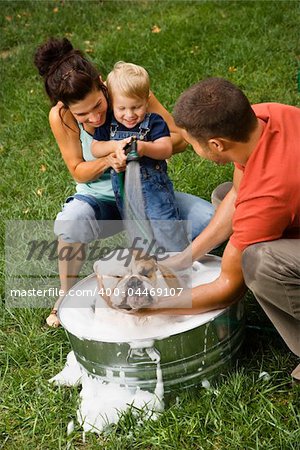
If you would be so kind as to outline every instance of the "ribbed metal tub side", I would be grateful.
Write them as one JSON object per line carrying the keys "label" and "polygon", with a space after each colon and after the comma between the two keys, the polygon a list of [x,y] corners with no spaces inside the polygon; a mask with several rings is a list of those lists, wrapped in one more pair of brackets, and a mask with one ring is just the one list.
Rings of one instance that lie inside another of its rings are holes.
{"label": "ribbed metal tub side", "polygon": [[155,339],[153,343],[135,342],[134,349],[130,343],[114,343],[80,339],[66,330],[69,339],[78,361],[89,373],[100,377],[104,381],[125,384],[131,389],[139,388],[153,392],[157,383],[156,364],[149,355],[150,349],[160,360],[160,365],[162,372],[165,394],[181,391],[200,385],[204,379],[211,380],[226,372],[231,366],[234,361],[243,341],[244,331],[244,313],[243,300],[224,310],[212,320],[192,329],[160,339]]}

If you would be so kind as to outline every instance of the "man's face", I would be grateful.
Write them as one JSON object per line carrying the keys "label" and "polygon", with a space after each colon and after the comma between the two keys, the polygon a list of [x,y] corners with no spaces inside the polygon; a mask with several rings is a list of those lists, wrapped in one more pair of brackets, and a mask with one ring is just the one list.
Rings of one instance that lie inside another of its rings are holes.
{"label": "man's face", "polygon": [[231,161],[227,156],[225,151],[221,150],[220,143],[217,139],[211,139],[207,142],[203,141],[199,141],[190,135],[186,130],[182,130],[182,134],[185,140],[192,146],[194,150],[199,156],[203,158],[214,162],[220,165],[226,164]]}

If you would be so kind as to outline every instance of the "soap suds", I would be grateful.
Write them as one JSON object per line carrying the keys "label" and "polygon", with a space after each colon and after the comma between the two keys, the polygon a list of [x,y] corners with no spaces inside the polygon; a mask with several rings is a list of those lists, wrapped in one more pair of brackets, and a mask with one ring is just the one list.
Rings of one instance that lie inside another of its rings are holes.
{"label": "soap suds", "polygon": [[[157,382],[154,394],[138,388],[133,391],[126,386],[124,372],[120,371],[120,379],[124,378],[124,385],[113,382],[113,374],[107,374],[112,381],[108,383],[100,379],[100,377],[90,375],[77,361],[73,351],[67,355],[67,362],[63,370],[49,381],[59,385],[63,385],[72,386],[72,380],[76,386],[80,380],[82,387],[80,394],[80,403],[77,412],[77,420],[85,432],[89,431],[99,433],[108,425],[117,423],[121,414],[134,407],[134,411],[142,410],[145,412],[144,419],[156,419],[159,412],[163,411],[164,407],[163,400],[163,388],[162,373],[160,367],[159,361],[155,360],[157,363]],[[68,435],[71,431],[71,421],[68,426]],[[76,372],[76,376],[72,375]]]}
{"label": "soap suds", "polygon": [[[104,300],[98,294],[97,280],[95,276],[90,276],[75,286],[71,296],[67,294],[59,311],[59,317],[64,328],[80,339],[84,339],[105,342],[125,342],[142,339],[153,338],[158,339],[183,332],[199,326],[215,318],[222,310],[213,311],[201,314],[181,316],[154,315],[148,316],[137,316],[109,308]],[[212,281],[217,278],[220,272],[220,263],[218,260],[206,258],[204,262],[195,262],[193,265],[193,286],[195,286]],[[85,292],[85,297],[81,294]]]}

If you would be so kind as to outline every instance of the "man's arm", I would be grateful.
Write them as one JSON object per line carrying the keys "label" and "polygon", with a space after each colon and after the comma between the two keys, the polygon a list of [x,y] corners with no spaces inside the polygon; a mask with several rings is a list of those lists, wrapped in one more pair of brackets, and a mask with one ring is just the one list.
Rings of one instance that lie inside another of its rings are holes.
{"label": "man's arm", "polygon": [[[242,255],[241,251],[228,242],[222,258],[221,271],[220,276],[212,282],[204,284],[182,292],[182,295],[175,297],[168,297],[160,299],[159,303],[151,309],[147,310],[147,313],[182,314],[193,314],[226,307],[240,298],[244,293],[246,289],[243,278],[241,261]],[[178,268],[182,263],[182,267],[188,266],[191,262],[199,259],[206,253],[229,238],[232,232],[232,220],[235,208],[234,206],[238,189],[242,178],[243,172],[235,167],[233,182],[233,186],[219,206],[212,220],[206,228],[181,255],[174,257],[174,260],[178,258]],[[168,259],[165,264],[168,268]]]}
{"label": "man's arm", "polygon": [[236,248],[229,242],[226,247],[222,259],[221,272],[219,277],[212,282],[208,283],[183,291],[181,296],[161,298],[158,303],[154,305],[152,309],[145,310],[151,314],[156,313],[174,315],[186,315],[202,313],[212,310],[224,308],[235,302],[243,296],[246,290],[243,277],[241,264],[242,252]]}
{"label": "man's arm", "polygon": [[169,265],[170,268],[178,269],[188,267],[192,262],[200,259],[205,254],[217,247],[228,239],[232,233],[232,221],[235,208],[235,203],[239,187],[243,174],[241,170],[235,168],[233,179],[233,186],[221,203],[217,209],[212,219],[208,225],[196,239],[181,253],[169,260],[166,260],[165,265]]}

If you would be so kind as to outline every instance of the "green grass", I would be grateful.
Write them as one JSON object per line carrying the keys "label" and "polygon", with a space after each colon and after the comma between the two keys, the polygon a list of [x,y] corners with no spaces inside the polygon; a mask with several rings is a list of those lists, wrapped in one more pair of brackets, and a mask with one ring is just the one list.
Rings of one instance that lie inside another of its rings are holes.
{"label": "green grass", "polygon": [[[206,76],[222,76],[239,85],[253,102],[270,101],[298,104],[297,77],[300,56],[299,39],[299,1],[140,1],[136,2],[92,1],[66,1],[1,1],[0,84],[0,153],[1,175],[0,196],[2,245],[4,241],[4,222],[11,219],[52,220],[66,197],[73,192],[74,185],[65,167],[48,126],[49,103],[44,93],[42,83],[31,61],[35,48],[49,36],[68,36],[75,46],[88,51],[89,56],[98,66],[104,78],[117,60],[131,61],[146,67],[150,74],[153,91],[170,112],[179,94],[191,84]],[[152,449],[238,449],[295,450],[300,448],[299,387],[291,387],[289,374],[297,359],[289,352],[257,305],[252,295],[248,293],[246,343],[242,349],[236,369],[222,379],[210,390],[201,389],[193,395],[183,396],[155,422],[148,421],[140,427],[131,413],[125,415],[118,424],[99,437],[90,433],[83,445],[80,427],[76,425],[74,433],[67,438],[67,423],[75,417],[78,389],[55,388],[46,382],[63,366],[69,345],[63,330],[49,330],[44,327],[45,310],[4,309],[4,255],[1,259],[1,291],[3,302],[0,337],[1,352],[0,357],[1,382],[0,393],[0,449],[65,449],[68,443],[71,449]],[[199,195],[207,199],[215,186],[231,177],[232,167],[221,168],[200,159],[190,149],[173,158],[170,164],[170,173],[176,189]],[[257,377],[262,370],[272,375],[270,381],[261,381]],[[159,33],[151,32],[154,25],[160,29]]]}

